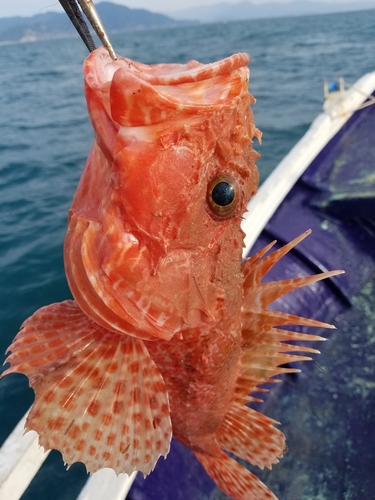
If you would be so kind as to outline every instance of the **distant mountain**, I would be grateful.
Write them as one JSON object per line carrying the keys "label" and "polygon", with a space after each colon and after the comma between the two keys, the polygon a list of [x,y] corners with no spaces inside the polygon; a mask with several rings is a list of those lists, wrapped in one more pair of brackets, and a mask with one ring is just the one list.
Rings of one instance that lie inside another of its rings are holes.
{"label": "distant mountain", "polygon": [[[239,20],[273,17],[306,15],[359,10],[375,9],[375,0],[358,0],[355,4],[341,3],[312,2],[308,0],[295,0],[288,3],[277,3],[271,2],[260,5],[254,4],[249,1],[241,1],[235,4],[224,2],[213,5],[207,5],[173,12],[168,15],[159,14],[143,9],[132,9],[125,6],[105,1],[97,4],[97,9],[108,33],[142,29],[150,29],[171,26],[193,22],[225,22]],[[77,36],[74,29],[65,13],[48,12],[28,17],[19,16],[0,19],[0,44]]]}
{"label": "distant mountain", "polygon": [[272,2],[259,5],[248,1],[242,1],[238,3],[230,3],[224,2],[211,5],[202,5],[197,7],[170,12],[170,16],[180,20],[198,20],[201,22],[224,22],[238,20],[265,18],[273,17],[294,16],[331,13],[360,10],[375,9],[375,4],[374,0],[360,0],[351,4],[343,2],[342,3],[312,2],[305,0],[295,0],[288,3],[280,3]]}
{"label": "distant mountain", "polygon": [[[47,12],[29,17],[21,17],[21,16],[5,18],[0,18],[0,43],[23,42],[44,39],[58,38],[75,36],[75,31],[66,14],[64,13]],[[153,13],[144,9],[131,9],[127,7],[109,2],[102,2],[97,4],[97,9],[99,14],[108,33],[116,31],[123,31],[139,29],[149,29],[175,25],[183,23],[183,21],[178,21],[162,14]]]}

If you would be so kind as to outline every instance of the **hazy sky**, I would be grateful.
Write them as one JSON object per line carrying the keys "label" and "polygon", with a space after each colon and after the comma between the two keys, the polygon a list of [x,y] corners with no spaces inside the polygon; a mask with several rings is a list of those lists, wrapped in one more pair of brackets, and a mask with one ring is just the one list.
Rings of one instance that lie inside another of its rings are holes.
{"label": "hazy sky", "polygon": [[[132,8],[144,8],[153,11],[166,13],[190,7],[201,5],[215,4],[224,1],[231,3],[238,3],[240,0],[177,0],[151,0],[111,0],[115,3],[122,4]],[[19,15],[22,16],[27,16],[48,11],[61,11],[61,7],[58,1],[50,0],[0,0],[0,17],[6,17]],[[313,1],[320,1],[326,3],[335,3],[340,2],[355,3],[357,0],[310,0]],[[289,0],[252,0],[252,2],[257,4],[268,3],[271,1],[275,2],[284,3]]]}

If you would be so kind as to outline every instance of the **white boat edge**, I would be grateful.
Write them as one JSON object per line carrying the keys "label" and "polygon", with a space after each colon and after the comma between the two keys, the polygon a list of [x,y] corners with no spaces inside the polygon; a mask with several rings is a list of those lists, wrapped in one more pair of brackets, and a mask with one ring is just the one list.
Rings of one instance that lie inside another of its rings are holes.
{"label": "white boat edge", "polygon": [[38,445],[38,435],[33,431],[24,434],[25,425],[27,414],[22,418],[3,444],[0,449],[0,500],[18,500],[22,495],[37,472],[49,454],[44,452]]}
{"label": "white boat edge", "polygon": [[[263,229],[296,182],[320,151],[334,136],[353,114],[374,91],[375,87],[375,71],[365,75],[346,91],[345,96],[328,110],[320,114],[314,121],[306,133],[278,165],[262,185],[253,199],[249,202],[242,226],[245,233],[243,256],[247,255]],[[0,500],[19,500],[22,495],[47,457],[49,452],[45,453],[38,443],[38,438],[35,432],[31,431],[23,435],[27,413],[20,421],[0,449]],[[136,476],[136,472],[129,476],[122,474],[118,477],[111,469],[104,469],[91,475],[76,500],[123,500],[129,491]]]}
{"label": "white boat edge", "polygon": [[[27,416],[27,412],[0,448],[0,500],[19,500],[44,462],[50,451],[44,452],[43,448],[39,446],[37,432],[31,431],[24,434],[25,423]],[[125,474],[116,475],[114,471],[110,469],[102,469],[89,477],[76,500],[124,500],[126,497],[136,477],[136,472],[129,476]]]}
{"label": "white boat edge", "polygon": [[277,166],[261,186],[256,194],[249,202],[242,224],[242,228],[245,233],[243,257],[246,257],[260,234],[279,206],[297,181],[321,150],[336,134],[355,112],[374,91],[375,87],[375,72],[371,72],[362,77],[345,92],[342,99],[334,103],[314,120],[305,134]]}

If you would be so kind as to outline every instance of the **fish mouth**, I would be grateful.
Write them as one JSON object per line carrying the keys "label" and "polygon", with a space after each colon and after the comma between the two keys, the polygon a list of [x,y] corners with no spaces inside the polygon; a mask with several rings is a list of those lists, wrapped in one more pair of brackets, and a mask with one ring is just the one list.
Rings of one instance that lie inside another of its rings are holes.
{"label": "fish mouth", "polygon": [[104,108],[116,125],[124,127],[147,126],[178,119],[182,116],[193,115],[202,117],[213,112],[217,108],[247,91],[249,78],[249,55],[244,53],[238,53],[220,61],[205,64],[192,60],[185,64],[160,64],[148,65],[132,61],[119,55],[116,60],[111,59],[106,49],[100,48],[90,54],[84,64],[86,94],[95,94],[101,101]]}

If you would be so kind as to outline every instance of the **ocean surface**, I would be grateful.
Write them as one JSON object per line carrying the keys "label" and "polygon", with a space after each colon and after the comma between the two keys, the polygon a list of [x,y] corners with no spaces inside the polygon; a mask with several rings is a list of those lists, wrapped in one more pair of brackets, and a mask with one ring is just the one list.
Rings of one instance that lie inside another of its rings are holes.
{"label": "ocean surface", "polygon": [[[40,306],[70,298],[63,269],[62,250],[68,209],[93,139],[93,134],[87,114],[82,85],[82,62],[88,53],[79,39],[64,39],[45,42],[0,46],[0,352],[4,353],[24,320]],[[323,102],[323,79],[334,80],[341,76],[349,83],[353,83],[364,74],[374,70],[375,10],[364,12],[204,25],[151,31],[117,34],[110,37],[117,53],[145,63],[170,62],[185,62],[191,59],[209,62],[223,58],[235,52],[246,51],[251,55],[250,90],[257,100],[254,110],[256,124],[263,132],[263,144],[257,147],[262,156],[258,163],[263,181],[307,130],[311,122],[321,110]],[[54,488],[56,476],[66,477],[59,453],[50,454],[43,469],[44,479],[32,485],[23,498],[45,500],[73,500],[86,478],[81,465],[74,465],[68,473],[69,481],[59,481],[59,489]],[[14,375],[0,379],[0,445],[32,403],[33,394],[24,375]],[[1,353],[1,365],[6,357]]]}

